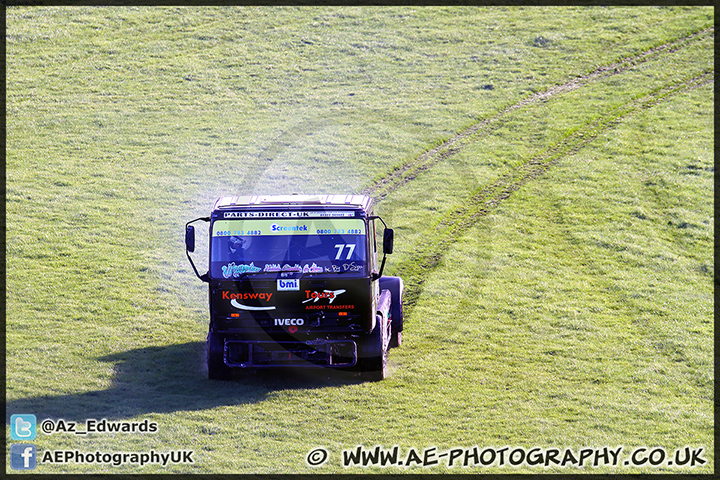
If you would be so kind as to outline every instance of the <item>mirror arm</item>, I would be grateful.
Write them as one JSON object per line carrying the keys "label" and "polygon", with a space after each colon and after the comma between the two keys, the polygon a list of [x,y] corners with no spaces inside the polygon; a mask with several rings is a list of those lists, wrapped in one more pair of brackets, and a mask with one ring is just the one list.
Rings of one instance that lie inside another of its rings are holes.
{"label": "mirror arm", "polygon": [[382,277],[383,272],[386,261],[386,256],[384,253],[383,257],[379,271],[376,275],[375,273],[373,280],[376,280]]}
{"label": "mirror arm", "polygon": [[[383,251],[383,257],[380,268],[378,273],[373,273],[372,278],[373,282],[382,276],[384,268],[386,261],[387,254]],[[379,216],[374,215],[368,217],[368,220],[376,220],[376,219],[380,220],[383,225],[384,229],[387,230],[387,226],[383,219]]]}
{"label": "mirror arm", "polygon": [[[190,258],[190,253],[186,248],[186,254],[189,261],[197,277],[202,281],[209,284],[209,272],[202,275],[200,275],[191,257]],[[208,222],[211,220],[210,217],[200,217],[186,223],[186,232],[189,225],[194,222],[202,220],[203,221]]]}
{"label": "mirror arm", "polygon": [[387,226],[384,221],[380,216],[374,215],[375,216],[370,216],[369,215],[368,220],[376,220],[376,219],[380,220],[386,230]]}

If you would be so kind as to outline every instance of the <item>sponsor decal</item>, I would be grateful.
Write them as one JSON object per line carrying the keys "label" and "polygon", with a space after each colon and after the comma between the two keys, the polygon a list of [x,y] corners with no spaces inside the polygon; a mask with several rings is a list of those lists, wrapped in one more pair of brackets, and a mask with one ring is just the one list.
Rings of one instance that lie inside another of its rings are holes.
{"label": "sponsor decal", "polygon": [[363,263],[358,263],[353,262],[348,264],[349,263],[342,264],[342,266],[333,264],[329,266],[324,267],[324,272],[327,273],[355,272],[362,271],[363,269]]}
{"label": "sponsor decal", "polygon": [[346,291],[345,289],[333,290],[325,290],[321,292],[308,290],[305,290],[306,295],[306,299],[301,303],[306,303],[312,301],[316,303],[321,299],[327,299],[330,305],[338,296]]}
{"label": "sponsor decal", "polygon": [[354,217],[355,213],[351,211],[350,212],[336,211],[326,211],[324,212],[317,212],[317,216],[320,217]]}
{"label": "sponsor decal", "polygon": [[303,267],[302,273],[322,273],[324,268],[317,266],[314,262],[311,266],[307,264]]}
{"label": "sponsor decal", "polygon": [[277,279],[277,291],[299,291],[300,288],[299,283],[299,279]]}
{"label": "sponsor decal", "polygon": [[364,265],[360,264],[355,264],[357,263],[353,262],[349,264],[343,264],[343,267],[344,271],[349,271],[354,272],[361,271]]}
{"label": "sponsor decal", "polygon": [[310,304],[305,307],[306,310],[351,310],[356,307],[353,305],[336,305],[330,304],[326,305],[324,304]]}
{"label": "sponsor decal", "polygon": [[271,218],[294,217],[309,217],[311,213],[309,212],[295,212],[284,211],[280,212],[227,212],[224,214],[224,218]]}
{"label": "sponsor decal", "polygon": [[302,318],[288,318],[280,319],[276,318],[273,323],[277,326],[292,326],[290,325],[296,326],[294,325],[300,326],[304,325],[304,319]]}
{"label": "sponsor decal", "polygon": [[262,310],[274,310],[276,306],[253,306],[241,304],[236,300],[260,300],[269,302],[273,294],[274,293],[231,293],[227,291],[222,291],[222,299],[227,300],[229,299],[232,306],[238,309],[245,310],[259,311]]}
{"label": "sponsor decal", "polygon": [[307,264],[301,267],[299,264],[292,265],[286,264],[281,267],[280,264],[266,264],[264,267],[263,272],[270,273],[281,273],[279,272],[288,273],[323,273],[323,268],[318,266],[314,263],[311,265]]}
{"label": "sponsor decal", "polygon": [[296,218],[319,217],[323,218],[336,217],[340,217],[351,218],[357,215],[354,211],[290,211],[268,212],[258,212],[251,211],[247,212],[224,212],[224,218]]}
{"label": "sponsor decal", "polygon": [[[346,218],[340,219],[332,218],[261,218],[229,217],[231,218],[217,219],[212,225],[212,237],[229,236],[273,236],[340,235],[344,236],[349,235],[357,236],[366,234],[366,226],[361,218]],[[343,251],[342,259],[350,260],[351,256],[347,254],[347,251]],[[349,248],[346,244],[342,244],[345,250]],[[347,238],[341,241],[350,241],[353,239]],[[310,217],[316,217],[316,215],[310,215]]]}
{"label": "sponsor decal", "polygon": [[222,266],[223,278],[234,278],[239,276],[245,273],[255,273],[260,271],[262,269],[260,267],[256,267],[252,261],[250,264],[241,264],[237,265],[233,262],[225,266]]}
{"label": "sponsor decal", "polygon": [[273,293],[231,293],[228,291],[222,291],[222,299],[229,300],[239,299],[243,300],[252,299],[256,299],[270,302]]}
{"label": "sponsor decal", "polygon": [[273,306],[259,307],[241,304],[235,300],[231,300],[231,305],[239,309],[243,310],[260,311],[269,310],[273,310],[277,307]]}
{"label": "sponsor decal", "polygon": [[299,264],[292,265],[286,264],[281,267],[280,264],[265,264],[263,271],[267,273],[322,273],[323,271],[322,267],[318,267],[314,262],[312,265],[307,264],[301,267]]}
{"label": "sponsor decal", "polygon": [[277,224],[271,224],[271,231],[276,232],[307,232],[308,230],[307,225],[284,226],[281,226]]}

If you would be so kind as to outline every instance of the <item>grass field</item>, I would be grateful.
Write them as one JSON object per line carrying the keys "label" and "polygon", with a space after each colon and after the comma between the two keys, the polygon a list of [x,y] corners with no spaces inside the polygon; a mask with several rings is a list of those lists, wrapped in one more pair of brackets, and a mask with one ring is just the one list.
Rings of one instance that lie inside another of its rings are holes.
{"label": "grass field", "polygon": [[[38,435],[38,451],[128,452],[193,450],[193,465],[38,465],[36,473],[575,473],[710,473],[714,471],[713,259],[714,9],[710,7],[57,7],[7,7],[6,312],[6,441],[10,452],[10,414],[33,413],[38,419],[156,421],[157,434]],[[206,380],[207,291],[186,262],[183,240],[184,222],[208,214],[216,198],[227,193],[369,193],[397,239],[385,272],[406,279],[404,345],[390,352],[391,376],[381,383],[362,383],[331,372],[268,372],[226,383]],[[623,448],[622,461],[636,448],[704,449],[700,465],[568,467],[527,465],[465,468],[456,466],[342,467],[342,452],[357,446],[444,451],[459,447]],[[321,467],[309,467],[305,458],[315,447],[326,447],[330,459]]]}

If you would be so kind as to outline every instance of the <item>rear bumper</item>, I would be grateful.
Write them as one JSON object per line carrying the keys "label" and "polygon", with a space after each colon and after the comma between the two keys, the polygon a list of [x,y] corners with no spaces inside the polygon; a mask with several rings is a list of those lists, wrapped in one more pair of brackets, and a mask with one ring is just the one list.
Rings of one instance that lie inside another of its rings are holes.
{"label": "rear bumper", "polygon": [[358,355],[356,342],[349,340],[328,340],[320,339],[306,342],[284,341],[258,341],[225,339],[223,360],[227,366],[235,368],[253,368],[276,367],[328,367],[332,368],[351,367],[356,365]]}

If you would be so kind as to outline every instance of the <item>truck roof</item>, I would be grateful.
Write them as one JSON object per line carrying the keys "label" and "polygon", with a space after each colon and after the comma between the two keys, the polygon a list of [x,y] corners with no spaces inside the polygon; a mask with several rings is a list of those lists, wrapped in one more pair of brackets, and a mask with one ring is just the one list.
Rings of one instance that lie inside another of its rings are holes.
{"label": "truck roof", "polygon": [[365,211],[369,211],[372,201],[371,197],[364,195],[305,195],[294,194],[290,195],[266,195],[244,196],[224,196],[218,199],[215,204],[214,210],[223,209],[229,209],[241,207],[253,207],[257,208],[268,207],[298,206],[339,207],[361,208]]}

